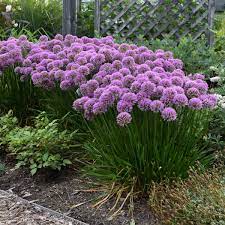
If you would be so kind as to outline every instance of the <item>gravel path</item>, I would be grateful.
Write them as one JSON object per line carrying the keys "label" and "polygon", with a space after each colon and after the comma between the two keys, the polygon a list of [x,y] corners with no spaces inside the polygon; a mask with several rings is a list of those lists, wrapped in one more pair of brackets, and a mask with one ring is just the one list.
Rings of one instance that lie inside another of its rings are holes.
{"label": "gravel path", "polygon": [[88,225],[79,221],[78,221],[54,211],[43,207],[33,203],[31,203],[11,193],[0,190],[0,225]]}

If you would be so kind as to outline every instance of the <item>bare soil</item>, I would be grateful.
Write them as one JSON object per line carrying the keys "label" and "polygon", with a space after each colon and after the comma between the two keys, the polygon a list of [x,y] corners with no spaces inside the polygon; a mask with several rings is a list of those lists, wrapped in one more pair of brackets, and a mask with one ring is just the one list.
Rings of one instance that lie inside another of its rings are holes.
{"label": "bare soil", "polygon": [[[98,209],[92,206],[106,193],[90,179],[82,177],[78,172],[72,169],[68,169],[57,173],[40,173],[34,176],[30,175],[29,171],[23,168],[15,170],[9,163],[6,167],[6,173],[0,176],[0,189],[5,190],[10,190],[14,193],[23,198],[64,214],[65,215],[86,223],[92,225],[131,225],[132,218],[129,212],[129,207],[125,205],[117,217],[110,221],[109,211],[115,203],[115,199],[112,199]],[[147,202],[147,196],[137,196],[139,197],[134,199],[134,211],[133,218],[135,222],[135,225],[152,225],[157,223],[154,217],[150,212]],[[124,199],[122,198],[119,203],[120,205]],[[24,223],[25,225],[31,223]]]}

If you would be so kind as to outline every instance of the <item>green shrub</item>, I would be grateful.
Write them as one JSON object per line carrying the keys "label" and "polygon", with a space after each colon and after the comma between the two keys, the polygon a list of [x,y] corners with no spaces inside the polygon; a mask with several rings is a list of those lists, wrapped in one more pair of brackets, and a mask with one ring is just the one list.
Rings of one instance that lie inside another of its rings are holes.
{"label": "green shrub", "polygon": [[[80,151],[81,146],[76,141],[79,135],[77,131],[71,133],[66,130],[62,131],[59,130],[59,123],[57,120],[49,121],[45,113],[44,112],[35,118],[34,124],[35,123],[34,127],[28,126],[22,128],[17,126],[6,134],[4,141],[4,143],[7,143],[8,151],[14,154],[18,160],[17,167],[25,165],[30,166],[31,171],[32,175],[36,173],[38,169],[45,168],[49,169],[58,170],[67,165],[72,163],[71,160],[75,158]],[[11,119],[13,121],[16,119],[12,116]]]}
{"label": "green shrub", "polygon": [[187,172],[192,165],[193,167],[198,159],[204,166],[210,162],[211,156],[205,152],[198,148],[197,144],[200,138],[205,134],[208,121],[208,112],[204,111],[202,112],[185,109],[179,112],[178,119],[172,122],[165,122],[157,113],[149,112],[144,112],[137,110],[132,114],[133,122],[124,128],[119,127],[114,120],[117,112],[111,111],[96,118],[89,126],[95,141],[91,141],[85,146],[94,161],[93,165],[87,167],[88,174],[93,175],[102,180],[130,184],[135,180],[137,181],[135,185],[142,189],[147,190],[148,186],[152,180],[156,181],[173,178],[178,176],[183,177],[187,177]]}
{"label": "green shrub", "polygon": [[197,171],[191,171],[190,176],[187,180],[183,181],[178,181],[171,184],[164,183],[158,184],[153,184],[150,191],[150,202],[151,210],[158,216],[160,220],[160,224],[178,224],[176,225],[187,224],[206,225],[210,224],[221,225],[225,224],[225,179],[224,168],[219,168],[208,171],[202,174]]}

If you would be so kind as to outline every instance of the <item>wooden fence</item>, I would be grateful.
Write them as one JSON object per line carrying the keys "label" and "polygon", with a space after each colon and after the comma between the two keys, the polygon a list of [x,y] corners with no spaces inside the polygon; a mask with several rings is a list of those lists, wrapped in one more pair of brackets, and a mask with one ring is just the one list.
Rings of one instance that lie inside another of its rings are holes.
{"label": "wooden fence", "polygon": [[[203,32],[207,35],[209,44],[213,44],[213,31],[212,33],[213,20],[215,9],[215,0],[109,0],[95,0],[95,22],[94,20],[96,34],[101,36],[108,35],[118,35],[130,39],[134,39],[141,35],[149,39],[156,38],[164,38],[165,36],[173,38],[178,40],[184,36],[191,34],[196,40]],[[63,34],[71,33],[72,34],[76,34],[77,20],[77,16],[80,10],[81,0],[63,0],[64,7],[63,14]]]}

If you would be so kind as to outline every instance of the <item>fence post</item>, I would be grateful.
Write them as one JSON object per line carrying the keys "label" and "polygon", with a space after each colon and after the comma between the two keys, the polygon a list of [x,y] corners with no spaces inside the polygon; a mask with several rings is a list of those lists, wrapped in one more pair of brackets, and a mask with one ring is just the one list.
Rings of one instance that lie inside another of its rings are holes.
{"label": "fence post", "polygon": [[209,46],[212,46],[214,42],[214,34],[212,30],[213,28],[213,23],[215,11],[215,0],[208,0],[208,30],[207,34],[208,42]]}
{"label": "fence post", "polygon": [[62,35],[71,34],[75,35],[77,30],[76,28],[77,26],[77,2],[81,0],[63,0],[63,10],[62,27]]}
{"label": "fence post", "polygon": [[94,24],[95,32],[95,36],[99,36],[101,31],[100,32],[101,19],[100,14],[101,16],[101,5],[100,0],[95,0],[95,19]]}

